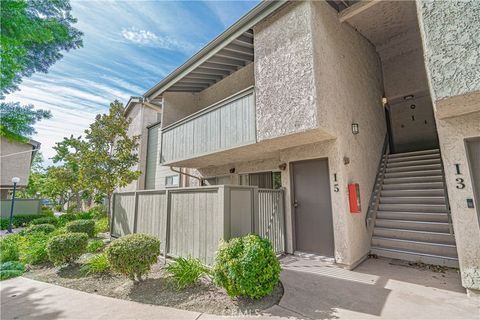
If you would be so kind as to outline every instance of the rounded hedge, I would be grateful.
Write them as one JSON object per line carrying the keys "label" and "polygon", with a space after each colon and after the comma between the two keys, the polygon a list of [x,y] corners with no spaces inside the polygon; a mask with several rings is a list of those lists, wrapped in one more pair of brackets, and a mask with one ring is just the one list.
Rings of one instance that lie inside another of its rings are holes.
{"label": "rounded hedge", "polygon": [[143,275],[147,275],[152,265],[156,263],[157,259],[160,254],[160,241],[155,237],[144,234],[131,234],[122,237],[111,242],[108,246],[105,251],[112,269],[127,276],[132,280],[137,281],[135,280],[141,281]]}
{"label": "rounded hedge", "polygon": [[58,221],[58,220],[56,217],[52,216],[47,216],[49,217],[44,217],[35,219],[30,222],[31,225],[37,225],[44,224],[57,225]]}
{"label": "rounded hedge", "polygon": [[228,242],[222,243],[217,252],[215,265],[213,271],[215,283],[225,288],[228,294],[235,297],[240,296],[254,299],[258,299],[270,294],[278,283],[281,269],[280,264],[272,248],[270,241],[255,235],[248,235],[246,236],[232,239]]}
{"label": "rounded hedge", "polygon": [[85,233],[90,237],[94,237],[95,235],[95,221],[91,220],[78,220],[70,222],[67,225],[67,231],[72,232],[81,232]]}
{"label": "rounded hedge", "polygon": [[41,224],[33,225],[24,230],[26,234],[27,234],[40,232],[46,234],[53,232],[55,230],[55,226],[54,225],[45,223],[46,224]]}
{"label": "rounded hedge", "polygon": [[87,234],[78,232],[76,233],[68,233],[55,236],[50,239],[47,244],[47,250],[49,259],[55,264],[58,265],[65,263],[70,263],[74,261],[79,258],[82,254],[86,252],[86,248],[88,243],[88,238]]}
{"label": "rounded hedge", "polygon": [[64,226],[69,222],[77,220],[77,218],[75,215],[75,214],[70,213],[66,213],[59,216],[58,221],[59,226]]}

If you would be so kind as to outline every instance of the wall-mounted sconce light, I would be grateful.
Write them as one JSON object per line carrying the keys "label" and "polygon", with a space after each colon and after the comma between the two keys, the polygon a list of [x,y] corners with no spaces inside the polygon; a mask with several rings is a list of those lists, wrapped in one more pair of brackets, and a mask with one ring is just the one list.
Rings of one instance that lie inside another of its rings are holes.
{"label": "wall-mounted sconce light", "polygon": [[350,162],[350,158],[346,156],[344,156],[343,159],[344,165],[348,165]]}
{"label": "wall-mounted sconce light", "polygon": [[352,123],[352,133],[355,135],[359,133],[359,127],[358,123]]}
{"label": "wall-mounted sconce light", "polygon": [[278,166],[279,170],[283,171],[286,170],[287,164],[286,163],[282,163]]}
{"label": "wall-mounted sconce light", "polygon": [[235,168],[232,168],[228,171],[232,174],[235,173],[236,168],[235,170]]}

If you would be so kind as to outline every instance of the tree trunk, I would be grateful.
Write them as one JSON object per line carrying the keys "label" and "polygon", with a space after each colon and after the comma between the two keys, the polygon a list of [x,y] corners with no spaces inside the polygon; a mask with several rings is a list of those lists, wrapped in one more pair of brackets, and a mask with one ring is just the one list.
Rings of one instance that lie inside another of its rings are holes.
{"label": "tree trunk", "polygon": [[111,221],[111,217],[112,207],[111,209],[112,203],[112,193],[108,193],[107,196],[107,216],[110,223],[113,221]]}
{"label": "tree trunk", "polygon": [[82,211],[82,204],[81,197],[79,192],[76,192],[75,195],[76,200],[77,210]]}

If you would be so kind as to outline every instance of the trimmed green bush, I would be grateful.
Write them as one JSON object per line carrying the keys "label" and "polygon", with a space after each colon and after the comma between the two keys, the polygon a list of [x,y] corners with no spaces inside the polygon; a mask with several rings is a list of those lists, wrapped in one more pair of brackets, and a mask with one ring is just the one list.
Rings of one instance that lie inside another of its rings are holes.
{"label": "trimmed green bush", "polygon": [[102,219],[107,217],[107,211],[105,206],[101,205],[96,205],[88,210],[88,211],[91,215],[93,219],[98,220]]}
{"label": "trimmed green bush", "polygon": [[0,264],[0,271],[7,270],[16,270],[24,272],[25,270],[25,266],[21,262],[15,261],[8,261],[10,262],[5,262]]}
{"label": "trimmed green bush", "polygon": [[152,265],[155,264],[160,253],[160,241],[155,237],[144,234],[130,234],[115,240],[108,245],[105,251],[112,269],[127,276],[134,281],[142,281],[142,276],[147,275]]}
{"label": "trimmed green bush", "polygon": [[19,260],[19,251],[18,240],[19,236],[15,235],[8,235],[10,236],[5,236],[0,239],[0,263],[2,263],[10,261],[15,261]]}
{"label": "trimmed green bush", "polygon": [[47,250],[49,259],[56,265],[60,265],[66,263],[70,263],[74,261],[79,258],[82,254],[86,252],[86,249],[88,241],[88,236],[84,233],[76,232],[78,233],[68,233],[52,237],[47,244]]}
{"label": "trimmed green bush", "polygon": [[108,272],[110,269],[110,265],[106,254],[105,253],[101,253],[93,256],[87,259],[87,260],[84,264],[81,269],[83,271],[87,274],[96,274]]}
{"label": "trimmed green bush", "polygon": [[95,235],[95,221],[91,220],[77,220],[75,221],[69,222],[66,227],[68,232],[81,232],[85,233],[90,237],[94,237]]}
{"label": "trimmed green bush", "polygon": [[24,233],[27,234],[35,233],[40,232],[46,234],[52,233],[55,229],[55,226],[51,224],[40,224],[36,225],[33,225],[27,228]]}
{"label": "trimmed green bush", "polygon": [[[39,218],[45,217],[45,215],[39,214],[21,214],[17,215],[14,215],[12,219],[12,227],[14,228],[26,226],[28,224],[33,220]],[[9,223],[9,217],[4,217],[0,218],[0,226],[1,230],[5,230],[8,229]]]}
{"label": "trimmed green bush", "polygon": [[12,278],[17,277],[22,275],[24,271],[16,270],[0,270],[0,281],[6,280]]}
{"label": "trimmed green bush", "polygon": [[48,207],[42,207],[41,212],[43,215],[51,217],[54,217],[54,213],[52,209]]}
{"label": "trimmed green bush", "polygon": [[58,222],[58,220],[56,217],[52,216],[48,216],[46,217],[38,218],[31,221],[30,224],[31,225],[49,224],[52,225],[56,226]]}
{"label": "trimmed green bush", "polygon": [[224,287],[229,295],[236,297],[240,296],[254,299],[258,299],[270,294],[278,283],[281,269],[280,264],[272,248],[270,241],[255,235],[248,235],[243,237],[231,239],[230,241],[221,244],[217,253],[214,269],[214,282],[218,285]]}
{"label": "trimmed green bush", "polygon": [[77,218],[74,214],[70,213],[66,213],[61,215],[58,217],[58,225],[61,226],[65,226],[68,222],[75,221]]}
{"label": "trimmed green bush", "polygon": [[209,271],[207,267],[203,265],[201,261],[190,257],[188,258],[184,258],[180,257],[166,267],[166,271],[168,272],[178,288],[181,289],[194,284],[198,282],[200,278],[206,275]]}
{"label": "trimmed green bush", "polygon": [[49,235],[39,232],[37,233],[33,233],[20,237],[18,242],[20,253],[20,261],[27,264],[37,264],[45,262],[48,260],[48,256],[46,248],[47,243],[51,235]]}
{"label": "trimmed green bush", "polygon": [[107,217],[105,217],[100,219],[95,222],[95,231],[97,234],[100,233],[104,233],[109,231],[110,230],[109,226],[109,222]]}
{"label": "trimmed green bush", "polygon": [[81,212],[76,212],[75,215],[78,221],[79,220],[89,220],[93,218],[93,215],[88,211],[79,211]]}
{"label": "trimmed green bush", "polygon": [[104,246],[104,242],[101,240],[90,240],[88,243],[86,251],[90,253],[94,253],[96,252],[101,248]]}

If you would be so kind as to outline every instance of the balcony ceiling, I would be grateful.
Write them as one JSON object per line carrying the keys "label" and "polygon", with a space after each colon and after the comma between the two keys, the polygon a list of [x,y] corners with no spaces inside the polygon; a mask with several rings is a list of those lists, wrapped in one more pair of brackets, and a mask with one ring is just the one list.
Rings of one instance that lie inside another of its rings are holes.
{"label": "balcony ceiling", "polygon": [[199,92],[205,89],[226,77],[232,73],[254,61],[254,43],[253,30],[249,29],[227,45],[221,50],[187,74],[173,85],[166,90],[168,92]]}

